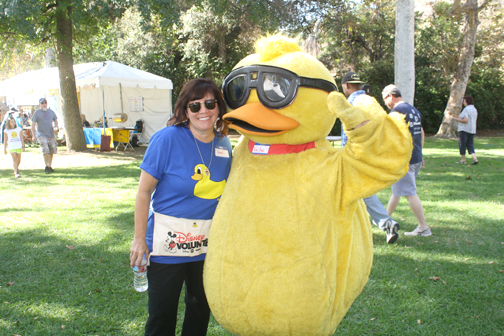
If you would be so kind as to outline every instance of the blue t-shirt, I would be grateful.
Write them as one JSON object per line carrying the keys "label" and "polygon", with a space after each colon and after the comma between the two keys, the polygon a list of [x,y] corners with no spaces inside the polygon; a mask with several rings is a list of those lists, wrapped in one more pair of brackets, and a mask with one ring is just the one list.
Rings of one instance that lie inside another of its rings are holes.
{"label": "blue t-shirt", "polygon": [[[203,163],[209,168],[211,181],[219,182],[227,179],[230,171],[232,155],[232,147],[230,141],[227,137],[220,137],[216,135],[213,143],[204,143],[197,140],[198,147],[190,130],[183,126],[170,126],[162,129],[152,136],[140,168],[158,180],[157,185],[152,197],[146,236],[146,241],[150,251],[152,251],[152,240],[154,224],[154,211],[161,214],[179,218],[208,220],[212,219],[218,203],[218,198],[206,199],[195,196],[195,189],[198,182],[192,178],[198,168]],[[189,257],[152,256],[150,260],[157,263],[172,264],[204,260],[205,253],[198,256]]]}
{"label": "blue t-shirt", "polygon": [[422,134],[421,113],[414,107],[407,102],[403,102],[395,106],[390,112],[397,112],[405,115],[405,120],[409,125],[409,130],[413,139],[413,146],[414,146],[411,159],[409,164],[414,164],[422,162],[422,146],[421,142]]}

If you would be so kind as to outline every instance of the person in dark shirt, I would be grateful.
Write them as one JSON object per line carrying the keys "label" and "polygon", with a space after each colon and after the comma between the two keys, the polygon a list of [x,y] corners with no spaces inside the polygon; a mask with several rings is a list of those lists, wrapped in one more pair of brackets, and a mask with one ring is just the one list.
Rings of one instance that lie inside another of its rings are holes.
{"label": "person in dark shirt", "polygon": [[418,227],[414,230],[410,232],[405,232],[405,235],[412,236],[429,236],[432,234],[429,226],[427,225],[422,204],[417,194],[416,183],[416,178],[423,164],[422,150],[425,137],[421,122],[421,113],[414,107],[402,99],[401,93],[397,86],[391,84],[385,87],[382,92],[382,97],[387,107],[393,112],[401,113],[405,115],[405,120],[409,125],[409,130],[413,139],[413,150],[408,171],[404,177],[392,186],[392,195],[389,200],[387,207],[387,211],[390,216],[395,210],[402,196],[406,197],[415,216],[418,222]]}

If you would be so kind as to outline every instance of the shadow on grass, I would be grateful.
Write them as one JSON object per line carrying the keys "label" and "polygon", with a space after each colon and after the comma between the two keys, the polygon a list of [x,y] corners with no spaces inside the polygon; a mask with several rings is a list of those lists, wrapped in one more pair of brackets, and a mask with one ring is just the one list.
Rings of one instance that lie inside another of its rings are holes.
{"label": "shadow on grass", "polygon": [[[0,327],[7,334],[53,335],[63,333],[73,335],[140,335],[147,316],[147,295],[133,291],[131,284],[132,276],[124,249],[113,249],[128,242],[131,235],[118,233],[131,230],[131,221],[124,221],[133,214],[130,210],[121,215],[108,217],[107,222],[114,230],[98,241],[77,243],[70,246],[68,240],[55,235],[48,224],[30,230],[18,231],[13,230],[4,234],[0,243],[0,254],[4,262],[0,271],[2,304],[0,310],[4,322]],[[432,237],[401,237],[396,245],[385,244],[384,233],[377,229],[372,229],[375,248],[374,263],[369,282],[350,310],[338,329],[337,335],[384,335],[407,334],[417,335],[454,334],[479,334],[484,330],[497,335],[502,321],[501,303],[504,298],[498,284],[502,281],[497,265],[480,262],[488,257],[483,249],[474,250],[472,259],[464,260],[465,251],[453,251],[452,239],[457,239],[464,243],[464,237],[456,230],[437,230]],[[478,281],[482,274],[487,281]],[[462,252],[460,259],[452,256]],[[4,286],[8,282],[16,282],[9,286]],[[213,325],[211,329],[220,329]]]}
{"label": "shadow on grass", "polygon": [[[94,334],[105,335],[126,335],[124,324],[127,320],[138,323],[146,318],[146,296],[135,292],[132,288],[132,273],[128,265],[127,255],[122,251],[110,251],[109,246],[116,244],[124,244],[124,239],[129,240],[129,236],[104,239],[92,244],[69,244],[68,240],[59,238],[52,233],[49,225],[21,232],[15,231],[5,233],[0,243],[3,265],[0,275],[2,286],[0,290],[3,303],[0,308],[0,314],[6,323],[0,325],[0,329],[18,334],[45,335],[52,335],[61,333],[64,324],[65,334],[82,335]],[[131,229],[124,222],[117,220],[115,227],[123,229]],[[9,286],[4,286],[8,282],[16,282]],[[140,334],[139,330],[130,334]],[[116,222],[112,217],[110,222]]]}
{"label": "shadow on grass", "polygon": [[[498,250],[500,241],[485,247],[466,244],[465,238],[456,230],[437,230],[432,237],[406,237],[401,235],[397,244],[389,245],[385,243],[384,235],[379,229],[373,228],[373,237],[375,244],[374,262],[369,281],[361,294],[356,300],[338,328],[336,335],[494,335],[501,334],[504,317],[502,306],[504,295],[499,286],[502,281],[502,274],[499,270],[502,265],[502,254]],[[459,239],[468,251],[453,248],[453,241]],[[490,264],[488,260],[496,261]]]}
{"label": "shadow on grass", "polygon": [[18,183],[28,183],[33,184],[39,183],[44,184],[58,183],[58,179],[78,179],[87,180],[125,178],[138,178],[140,174],[140,170],[139,166],[141,162],[128,162],[124,164],[105,167],[79,167],[59,168],[53,173],[49,174],[45,174],[43,170],[39,169],[28,169],[21,171],[22,177],[16,180],[12,174],[12,170],[6,169],[0,169],[0,178],[8,178],[10,177]]}

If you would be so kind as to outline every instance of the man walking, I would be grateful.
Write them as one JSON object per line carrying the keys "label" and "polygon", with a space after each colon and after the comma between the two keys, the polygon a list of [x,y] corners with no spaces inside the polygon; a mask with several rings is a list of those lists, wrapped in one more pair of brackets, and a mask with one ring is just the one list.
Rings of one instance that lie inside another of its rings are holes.
{"label": "man walking", "polygon": [[[386,239],[389,244],[394,243],[398,237],[399,224],[391,218],[376,195],[363,199],[367,210],[372,219],[374,224],[387,233]],[[373,97],[366,95],[366,91],[362,90],[360,84],[365,83],[360,80],[359,75],[354,72],[349,72],[342,78],[342,83],[343,91],[349,103],[355,106],[367,104],[371,101],[380,108],[381,108]],[[341,125],[342,147],[346,146],[347,138],[344,129]]]}
{"label": "man walking", "polygon": [[418,222],[418,227],[411,232],[405,232],[405,235],[412,236],[429,236],[432,234],[429,226],[427,226],[422,204],[417,194],[416,183],[416,178],[423,164],[422,150],[425,137],[421,122],[421,113],[414,107],[402,99],[401,93],[397,86],[391,84],[385,87],[382,92],[383,99],[387,107],[393,112],[397,112],[405,115],[405,120],[409,125],[409,130],[413,139],[413,150],[408,171],[404,177],[392,186],[392,195],[389,200],[387,207],[388,214],[391,215],[395,210],[402,196],[406,197],[413,212]]}
{"label": "man walking", "polygon": [[45,173],[48,174],[54,172],[52,165],[53,155],[57,153],[57,146],[54,128],[58,129],[58,124],[57,117],[54,111],[47,108],[47,101],[44,97],[39,100],[39,109],[34,112],[32,119],[32,124],[31,128],[32,134],[32,140],[35,142],[39,141],[45,164]]}

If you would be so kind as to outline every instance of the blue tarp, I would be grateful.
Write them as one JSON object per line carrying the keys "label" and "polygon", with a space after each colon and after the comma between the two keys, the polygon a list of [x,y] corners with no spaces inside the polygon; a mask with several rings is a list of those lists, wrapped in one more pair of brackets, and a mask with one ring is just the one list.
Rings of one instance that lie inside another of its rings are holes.
{"label": "blue tarp", "polygon": [[100,145],[101,141],[101,138],[102,130],[98,128],[85,128],[84,131],[85,138],[87,146],[88,145]]}

